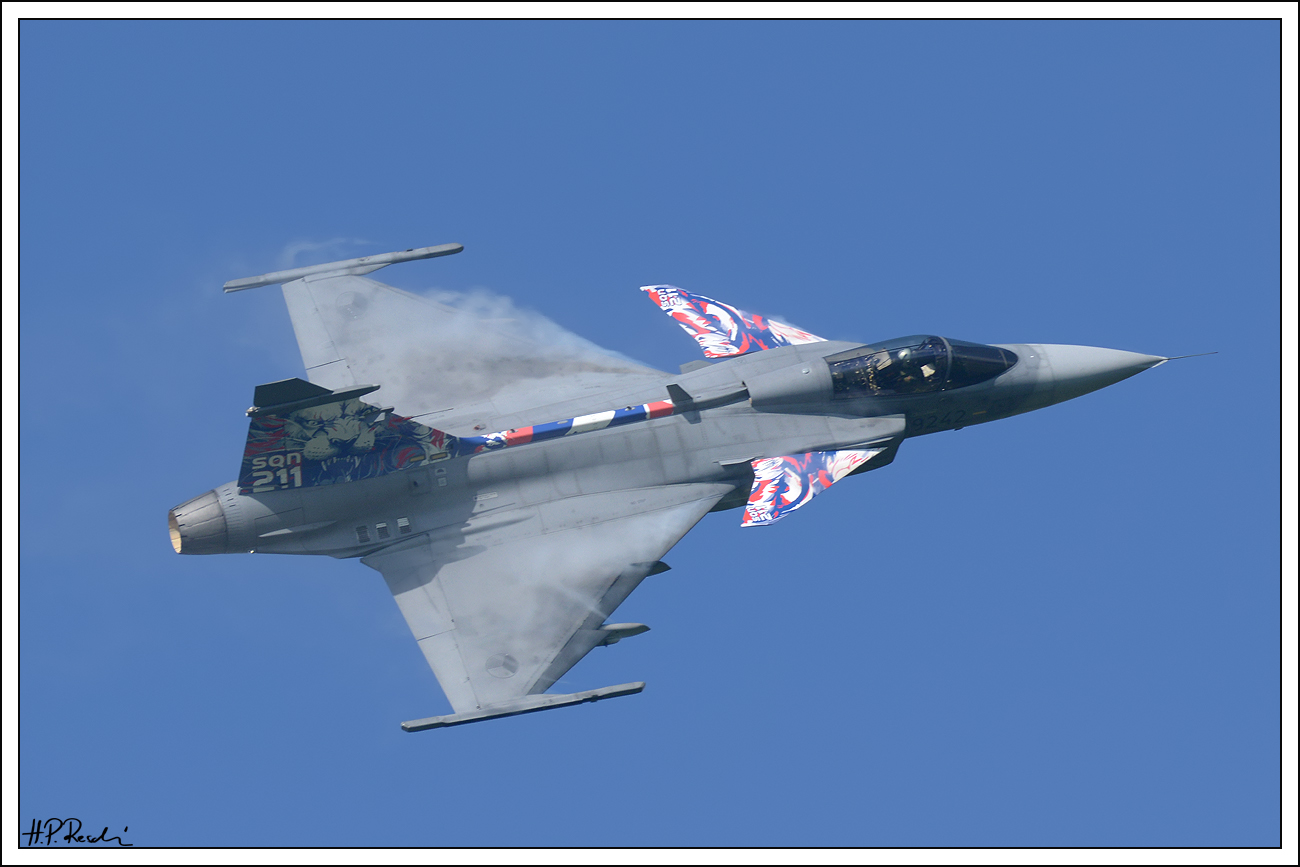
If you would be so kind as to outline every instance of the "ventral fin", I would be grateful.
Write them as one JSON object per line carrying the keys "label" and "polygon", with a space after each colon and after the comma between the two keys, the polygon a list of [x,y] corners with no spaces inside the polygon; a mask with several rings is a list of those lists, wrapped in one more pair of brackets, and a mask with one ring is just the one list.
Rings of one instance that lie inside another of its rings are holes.
{"label": "ventral fin", "polygon": [[660,308],[678,322],[685,331],[695,338],[708,358],[724,358],[782,346],[822,342],[826,339],[786,324],[776,322],[760,315],[752,314],[707,297],[690,293],[672,285],[653,285],[641,287]]}
{"label": "ventral fin", "polygon": [[769,525],[806,504],[814,497],[882,452],[883,447],[856,450],[822,451],[752,460],[754,478],[749,499],[745,507],[742,527]]}

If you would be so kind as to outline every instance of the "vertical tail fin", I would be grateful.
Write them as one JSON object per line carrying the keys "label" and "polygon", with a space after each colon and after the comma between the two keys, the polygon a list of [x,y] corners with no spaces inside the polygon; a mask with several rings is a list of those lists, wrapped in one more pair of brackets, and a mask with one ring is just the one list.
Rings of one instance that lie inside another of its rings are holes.
{"label": "vertical tail fin", "polygon": [[251,420],[237,487],[244,494],[334,484],[371,478],[447,458],[455,451],[455,437],[357,399],[379,387],[365,386],[333,391],[298,378],[257,386],[249,414]]}

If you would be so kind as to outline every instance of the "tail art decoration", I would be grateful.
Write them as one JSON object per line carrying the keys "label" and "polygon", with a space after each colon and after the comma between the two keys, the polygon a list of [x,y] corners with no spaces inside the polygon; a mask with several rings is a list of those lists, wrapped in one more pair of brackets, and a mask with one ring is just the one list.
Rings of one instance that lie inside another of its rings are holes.
{"label": "tail art decoration", "polygon": [[260,386],[256,394],[299,399],[266,409],[254,407],[238,483],[241,494],[343,483],[372,478],[427,463],[670,416],[678,409],[670,399],[526,427],[460,438],[353,398],[320,404],[336,394],[297,379],[269,386]]}
{"label": "tail art decoration", "polygon": [[641,287],[660,308],[678,322],[684,330],[695,338],[708,358],[724,358],[782,346],[823,342],[825,339],[791,326],[770,320],[703,296],[690,293],[672,285],[655,285]]}
{"label": "tail art decoration", "polygon": [[238,483],[242,494],[343,483],[380,476],[418,465],[448,458],[455,445],[455,437],[355,399],[287,411],[256,415],[251,421]]}
{"label": "tail art decoration", "polygon": [[753,460],[754,479],[742,522],[743,527],[761,526],[773,523],[809,502],[813,498],[884,450],[876,448],[863,450],[823,451]]}

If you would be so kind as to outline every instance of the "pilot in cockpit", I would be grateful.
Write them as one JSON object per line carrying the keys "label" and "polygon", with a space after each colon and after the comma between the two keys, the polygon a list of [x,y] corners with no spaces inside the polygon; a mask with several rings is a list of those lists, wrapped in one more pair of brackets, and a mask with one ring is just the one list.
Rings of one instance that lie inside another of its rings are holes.
{"label": "pilot in cockpit", "polygon": [[932,387],[940,384],[940,372],[935,360],[923,352],[918,355],[913,347],[897,350],[898,374],[904,387],[900,391],[928,390]]}

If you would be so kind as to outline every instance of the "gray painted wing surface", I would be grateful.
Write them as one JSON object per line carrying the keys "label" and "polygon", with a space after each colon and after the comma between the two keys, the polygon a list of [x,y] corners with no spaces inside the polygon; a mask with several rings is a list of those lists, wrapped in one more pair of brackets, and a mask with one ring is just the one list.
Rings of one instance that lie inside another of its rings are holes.
{"label": "gray painted wing surface", "polygon": [[690,484],[573,497],[521,511],[518,522],[477,539],[473,536],[433,537],[368,555],[361,562],[380,571],[454,710],[460,714],[546,690],[605,637],[599,627],[672,546],[733,488],[724,484]]}
{"label": "gray painted wing surface", "polygon": [[370,383],[382,386],[376,397],[409,417],[454,408],[501,416],[587,394],[593,389],[634,385],[639,381],[658,382],[664,374],[607,352],[541,317],[514,309],[507,301],[469,296],[467,302],[454,307],[358,275],[306,277],[283,284],[282,288],[309,381],[333,389]]}

